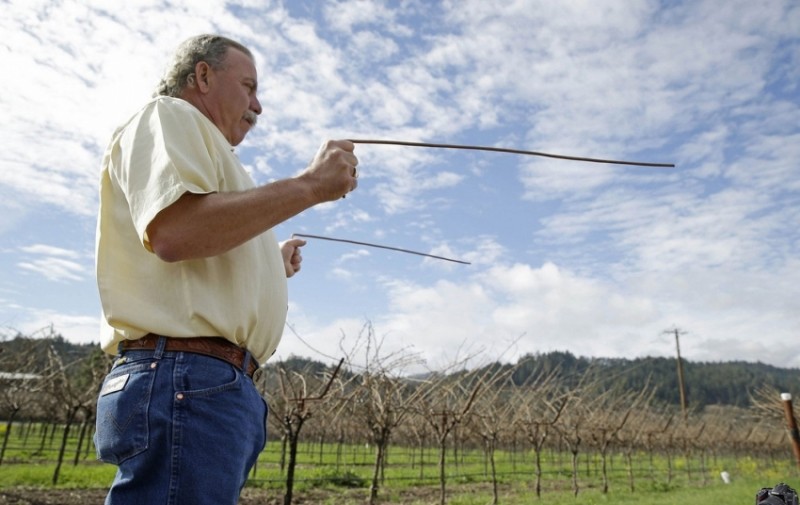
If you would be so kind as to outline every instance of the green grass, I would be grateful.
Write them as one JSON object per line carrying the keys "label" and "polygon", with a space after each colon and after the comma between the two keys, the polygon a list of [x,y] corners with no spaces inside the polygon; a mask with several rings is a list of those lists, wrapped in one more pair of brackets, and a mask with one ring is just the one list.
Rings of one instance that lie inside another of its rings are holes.
{"label": "green grass", "polygon": [[[537,499],[534,493],[522,490],[511,497],[500,496],[500,503],[508,505],[517,505],[536,503],[551,504],[549,503],[590,505],[613,504],[682,505],[704,505],[710,503],[716,503],[728,505],[753,505],[756,491],[762,487],[762,483],[749,480],[744,480],[728,485],[717,483],[703,487],[673,487],[669,491],[641,489],[633,493],[624,490],[612,491],[606,495],[602,494],[598,488],[581,491],[576,499],[568,490],[544,492],[541,499]],[[491,496],[488,493],[474,496],[460,496],[448,502],[452,505],[485,505]]]}
{"label": "green grass", "polygon": [[[667,477],[667,459],[660,455],[651,462],[648,454],[635,455],[635,493],[630,493],[625,460],[618,454],[609,461],[610,489],[608,495],[601,492],[602,480],[598,455],[582,456],[579,467],[579,496],[573,497],[571,466],[569,455],[550,452],[543,454],[543,495],[538,499],[533,490],[533,460],[530,452],[498,451],[496,457],[501,505],[518,505],[539,503],[684,505],[718,503],[729,505],[753,503],[755,494],[761,487],[769,487],[783,481],[800,488],[797,470],[790,457],[777,461],[762,457],[706,457],[704,477],[700,474],[700,459],[675,456],[672,460],[672,478]],[[317,444],[301,444],[294,488],[298,497],[313,493],[315,503],[364,504],[372,474],[373,449],[360,445],[338,446],[326,443],[321,454]],[[41,428],[15,425],[0,473],[0,488],[29,487],[52,489],[52,480],[62,432],[43,432]],[[438,503],[438,451],[427,448],[421,472],[419,456],[407,448],[391,447],[380,494],[383,503]],[[467,450],[454,454],[451,448],[447,455],[447,477],[448,503],[452,505],[484,505],[491,502],[492,490],[482,450]],[[56,489],[105,489],[113,479],[115,467],[95,462],[93,448],[82,449],[77,467],[73,465],[77,440],[77,428],[73,430]],[[248,486],[253,492],[264,488],[270,496],[281,496],[285,483],[279,465],[281,442],[271,441],[261,456]],[[723,484],[718,474],[724,469],[730,472],[734,480],[730,485]]]}
{"label": "green grass", "polygon": [[[758,477],[736,481],[728,486],[719,481],[704,487],[684,486],[673,486],[669,490],[659,489],[641,489],[633,493],[621,490],[604,495],[597,489],[583,490],[576,499],[569,490],[549,490],[539,498],[526,486],[520,483],[502,488],[499,494],[499,504],[504,505],[556,504],[595,505],[616,504],[627,505],[704,505],[711,503],[729,505],[753,505],[756,491],[765,485]],[[416,488],[416,493],[410,494],[391,488],[381,491],[381,503],[413,505],[427,505],[438,502],[438,489],[434,487]],[[479,486],[452,486],[448,488],[447,504],[452,505],[485,505],[492,502],[491,488],[487,485]],[[318,493],[312,494],[309,502],[327,505],[361,505],[366,502],[367,489],[358,490],[337,490],[327,495]],[[281,494],[270,494],[274,498]],[[295,496],[302,497],[302,492]]]}
{"label": "green grass", "polygon": [[[108,487],[115,474],[115,466],[99,464],[81,464],[74,466],[70,463],[62,465],[58,487],[75,489],[88,488],[101,488]],[[0,489],[19,486],[32,487],[52,487],[52,480],[55,468],[55,463],[35,463],[17,464],[3,464],[0,473]]]}
{"label": "green grass", "polygon": [[[672,461],[672,479],[667,481],[667,458],[659,457],[654,460],[651,475],[649,456],[639,453],[635,466],[635,492],[631,494],[624,460],[618,454],[610,465],[610,492],[603,495],[598,456],[582,460],[579,469],[579,496],[575,498],[572,492],[570,459],[566,456],[548,453],[544,461],[543,496],[538,500],[532,488],[533,466],[531,458],[515,455],[516,465],[510,453],[497,452],[497,470],[501,484],[500,503],[511,505],[537,503],[577,503],[584,504],[627,503],[665,505],[719,503],[753,503],[755,494],[761,487],[770,487],[782,481],[792,483],[798,479],[792,461],[774,462],[760,458],[708,457],[705,463],[705,486],[700,471],[700,461],[675,456]],[[356,446],[346,447],[337,470],[334,448],[327,447],[320,464],[319,453],[311,447],[301,446],[295,490],[300,493],[318,488],[333,488],[339,485],[340,493],[335,503],[363,503],[372,470],[372,452]],[[381,490],[381,496],[390,503],[432,503],[437,501],[438,480],[437,453],[432,450],[427,451],[424,472],[425,479],[419,480],[419,467],[412,469],[410,453],[402,448],[393,448],[386,471],[386,483]],[[447,473],[448,503],[466,505],[491,503],[491,480],[484,473],[484,456],[480,450],[459,454],[457,467],[452,453],[448,453]],[[261,457],[258,471],[252,485],[280,490],[284,484],[278,467],[280,445],[275,443]],[[364,482],[363,488],[355,492],[345,492],[341,483]],[[426,491],[425,497],[417,501],[409,500],[407,492],[412,489]],[[724,468],[734,476],[733,484],[725,485],[718,475]],[[341,495],[353,496],[352,501]]]}

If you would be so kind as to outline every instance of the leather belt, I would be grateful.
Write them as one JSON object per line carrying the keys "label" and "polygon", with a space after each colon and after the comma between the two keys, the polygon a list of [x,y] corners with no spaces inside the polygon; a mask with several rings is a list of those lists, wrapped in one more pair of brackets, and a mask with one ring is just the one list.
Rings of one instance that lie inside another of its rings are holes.
{"label": "leather belt", "polygon": [[[165,352],[186,352],[204,355],[220,359],[229,363],[241,370],[252,378],[259,365],[251,355],[245,367],[244,362],[246,350],[221,337],[197,337],[179,338],[166,336]],[[119,345],[122,350],[155,350],[161,335],[150,333],[137,340],[125,340]]]}

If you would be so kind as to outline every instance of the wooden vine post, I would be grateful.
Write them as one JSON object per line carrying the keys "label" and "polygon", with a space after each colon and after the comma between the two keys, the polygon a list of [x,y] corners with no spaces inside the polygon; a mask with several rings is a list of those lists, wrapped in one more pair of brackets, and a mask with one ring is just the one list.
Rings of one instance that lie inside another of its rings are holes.
{"label": "wooden vine post", "polygon": [[800,467],[800,434],[793,411],[792,402],[792,395],[789,393],[781,393],[781,399],[783,403],[787,426],[788,433],[791,440],[796,461],[799,469]]}

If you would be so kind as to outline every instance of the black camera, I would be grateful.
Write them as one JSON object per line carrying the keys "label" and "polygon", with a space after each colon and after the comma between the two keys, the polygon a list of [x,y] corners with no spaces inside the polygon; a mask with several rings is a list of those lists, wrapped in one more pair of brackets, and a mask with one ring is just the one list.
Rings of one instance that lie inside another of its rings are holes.
{"label": "black camera", "polygon": [[795,490],[784,483],[780,483],[773,488],[762,488],[756,495],[755,505],[798,505],[798,496]]}

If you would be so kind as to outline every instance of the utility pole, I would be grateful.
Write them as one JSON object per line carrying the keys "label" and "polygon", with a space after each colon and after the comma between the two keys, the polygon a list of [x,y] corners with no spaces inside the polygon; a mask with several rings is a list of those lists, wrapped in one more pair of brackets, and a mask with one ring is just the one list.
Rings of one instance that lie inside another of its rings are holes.
{"label": "utility pole", "polygon": [[673,329],[664,331],[665,334],[674,334],[676,343],[677,361],[677,370],[681,408],[684,421],[688,421],[688,416],[686,402],[683,367],[680,351],[679,336],[681,334],[686,334],[686,331],[681,331],[676,327]]}

